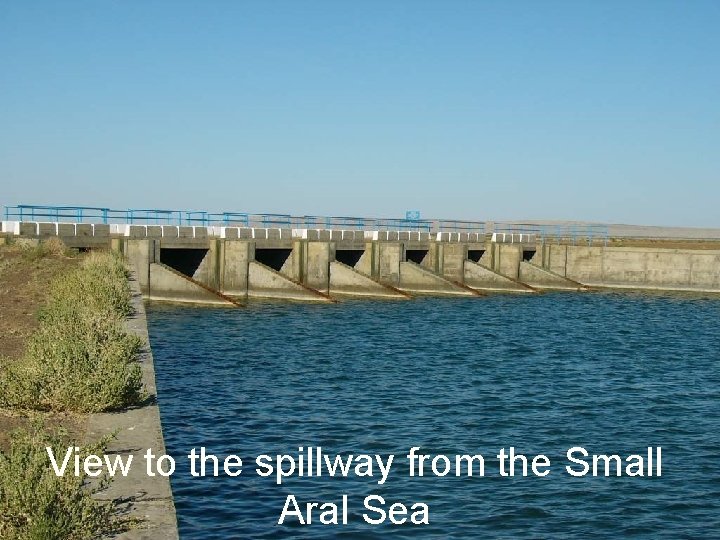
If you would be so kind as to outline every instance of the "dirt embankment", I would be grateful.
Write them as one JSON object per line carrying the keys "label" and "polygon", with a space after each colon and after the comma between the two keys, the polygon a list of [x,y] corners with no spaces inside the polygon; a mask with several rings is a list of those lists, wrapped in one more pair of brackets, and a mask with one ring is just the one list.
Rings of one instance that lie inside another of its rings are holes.
{"label": "dirt embankment", "polygon": [[615,247],[633,247],[652,248],[675,249],[704,250],[720,250],[720,241],[716,240],[674,239],[628,238],[613,238],[608,241],[608,246]]}
{"label": "dirt embankment", "polygon": [[[38,325],[38,312],[45,303],[48,287],[54,278],[78,266],[81,258],[64,252],[61,246],[51,246],[47,247],[25,247],[14,245],[0,245],[0,370],[5,362],[12,362],[23,355],[27,341]],[[16,428],[28,425],[31,420],[40,414],[0,409],[0,449],[7,449],[9,432]],[[61,426],[73,434],[78,434],[84,431],[85,420],[83,416],[71,414],[60,414],[46,415],[41,415],[50,426]]]}

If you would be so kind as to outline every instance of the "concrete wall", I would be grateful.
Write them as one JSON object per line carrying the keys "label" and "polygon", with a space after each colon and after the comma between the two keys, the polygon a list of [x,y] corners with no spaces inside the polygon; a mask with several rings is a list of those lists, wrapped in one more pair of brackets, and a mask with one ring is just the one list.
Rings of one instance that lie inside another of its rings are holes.
{"label": "concrete wall", "polygon": [[673,290],[687,290],[720,291],[720,250],[691,250],[648,248],[622,248],[567,246],[566,277],[590,285],[626,288],[639,288]]}
{"label": "concrete wall", "polygon": [[396,287],[400,281],[400,263],[403,258],[403,244],[394,242],[375,242],[377,256],[375,260],[377,269],[377,273],[376,277],[381,281]]}
{"label": "concrete wall", "polygon": [[305,278],[305,270],[307,262],[307,240],[294,240],[292,246],[292,252],[289,258],[291,271],[287,275],[298,282],[304,282]]}
{"label": "concrete wall", "polygon": [[456,283],[436,274],[424,267],[413,262],[400,262],[400,288],[407,291],[418,294],[446,295],[455,296],[475,296],[479,294],[474,290],[459,283]]}
{"label": "concrete wall", "polygon": [[536,291],[529,286],[507,277],[481,265],[472,261],[465,261],[464,270],[464,285],[480,290],[510,292],[531,293]]}
{"label": "concrete wall", "polygon": [[408,299],[408,295],[399,290],[380,283],[350,267],[337,261],[331,261],[330,266],[330,294],[334,296],[346,296],[371,297],[401,299]]}
{"label": "concrete wall", "polygon": [[[109,436],[108,453],[122,455],[124,463],[132,456],[133,464],[127,476],[117,474],[106,490],[96,493],[95,498],[101,501],[124,500],[127,504],[122,516],[131,520],[137,520],[137,526],[124,533],[113,536],[118,540],[139,540],[143,538],[157,540],[178,540],[178,535],[175,510],[169,477],[158,475],[148,477],[145,467],[135,466],[143,460],[145,451],[149,448],[157,457],[166,453],[163,437],[159,408],[155,399],[149,399],[142,406],[129,408],[121,412],[93,413],[88,418],[84,437],[89,445],[105,436]],[[125,322],[127,331],[138,336],[144,345],[137,358],[141,369],[144,388],[149,396],[157,396],[153,356],[150,348],[145,309],[136,279],[130,278],[133,313]]]}
{"label": "concrete wall", "polygon": [[557,290],[579,290],[583,288],[581,284],[558,274],[529,262],[521,261],[519,271],[519,280],[524,283],[538,289]]}
{"label": "concrete wall", "polygon": [[[474,250],[487,247],[478,265],[466,259],[470,244],[449,242],[383,241],[375,240],[362,243],[352,242],[353,249],[366,248],[353,270],[388,286],[428,291],[436,286],[426,284],[434,279],[423,275],[415,268],[406,268],[404,279],[401,269],[405,262],[407,250],[427,250],[427,256],[417,267],[447,281],[480,289],[524,289],[518,280],[538,288],[578,288],[578,284],[562,280],[566,278],[584,285],[623,288],[708,291],[720,292],[720,250],[548,245],[539,246],[531,262],[523,261],[523,245],[492,243],[486,246],[472,244]],[[196,238],[140,238],[124,237],[111,239],[114,249],[122,249],[136,270],[139,284],[144,294],[148,294],[150,281],[150,263],[160,262],[160,246],[209,250],[192,277],[205,285],[234,296],[245,297],[250,294],[249,266],[254,257],[256,245],[269,246],[262,241],[246,239],[207,238],[201,241]],[[336,244],[342,240],[328,241],[297,239],[290,244],[284,244],[283,250],[292,246],[292,253],[278,274],[290,282],[328,295],[332,290],[331,263],[335,260]],[[282,297],[283,286],[271,287],[273,297]],[[296,287],[289,285],[290,297],[297,298]]]}
{"label": "concrete wall", "polygon": [[208,242],[208,251],[195,272],[192,277],[196,280],[214,289],[220,290],[222,280],[220,272],[222,264],[221,263],[221,249],[220,240],[213,239]]}
{"label": "concrete wall", "polygon": [[441,273],[440,263],[441,263],[441,249],[442,244],[434,241],[430,241],[427,246],[428,248],[428,252],[426,256],[420,265],[432,271],[437,273]]}
{"label": "concrete wall", "polygon": [[248,296],[254,298],[272,298],[319,302],[330,302],[332,301],[328,296],[294,281],[290,279],[278,272],[256,261],[250,261],[248,275]]}
{"label": "concrete wall", "polygon": [[310,242],[306,243],[307,255],[304,284],[328,295],[330,287],[330,262],[335,260],[335,247],[334,243],[326,242]]}
{"label": "concrete wall", "polygon": [[285,262],[280,269],[280,273],[298,281],[300,281],[299,277],[296,272],[298,262],[296,262],[296,258],[295,253],[294,248],[288,257]]}
{"label": "concrete wall", "polygon": [[464,277],[464,265],[467,258],[467,244],[461,243],[444,243],[439,245],[439,250],[442,256],[439,258],[441,262],[441,267],[438,273],[449,279],[463,283]]}
{"label": "concrete wall", "polygon": [[125,256],[131,264],[136,273],[139,286],[143,295],[149,295],[150,271],[150,264],[156,262],[155,253],[155,243],[153,240],[139,239],[128,239],[125,245]]}
{"label": "concrete wall", "polygon": [[519,276],[519,271],[520,261],[522,261],[523,249],[521,245],[513,244],[507,244],[493,243],[491,246],[493,250],[492,261],[493,265],[492,269],[506,276],[517,280]]}
{"label": "concrete wall", "polygon": [[152,300],[160,300],[176,302],[220,305],[231,307],[235,305],[231,300],[218,294],[210,289],[180,273],[160,263],[151,263],[149,267],[150,281],[148,293],[144,293],[146,297]]}
{"label": "concrete wall", "polygon": [[540,265],[555,273],[563,276],[566,274],[567,258],[567,250],[568,246],[562,245],[547,245],[538,253],[541,253],[541,260],[537,261],[533,258],[533,262],[539,262]]}
{"label": "concrete wall", "polygon": [[358,261],[355,266],[356,270],[361,273],[368,276],[375,275],[373,271],[373,267],[374,247],[372,242],[366,242],[364,246],[365,248],[363,253]]}
{"label": "concrete wall", "polygon": [[247,297],[248,281],[248,268],[249,262],[254,256],[254,245],[247,241],[235,240],[226,240],[221,244],[222,250],[222,266],[220,273],[222,277],[221,289],[225,294],[236,296]]}

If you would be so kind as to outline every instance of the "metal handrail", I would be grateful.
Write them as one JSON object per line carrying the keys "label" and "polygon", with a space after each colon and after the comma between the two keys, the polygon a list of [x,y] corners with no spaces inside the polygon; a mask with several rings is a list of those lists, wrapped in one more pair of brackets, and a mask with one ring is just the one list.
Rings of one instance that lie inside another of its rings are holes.
{"label": "metal handrail", "polygon": [[580,242],[587,242],[590,246],[596,239],[606,245],[609,239],[609,229],[607,225],[599,224],[568,224],[546,225],[515,223],[504,223],[500,224],[495,224],[494,231],[499,233],[522,234],[528,234],[537,235],[543,244],[552,241],[561,242],[570,242],[573,244]]}
{"label": "metal handrail", "polygon": [[486,226],[485,222],[480,222],[461,220],[454,220],[444,219],[434,221],[435,229],[439,232],[454,232],[458,231],[465,232],[482,233],[483,235],[486,231]]}
{"label": "metal handrail", "polygon": [[[4,220],[33,221],[59,221],[68,220],[73,222],[184,225],[207,226],[243,226],[248,227],[347,229],[361,230],[365,229],[415,231],[424,231],[429,232],[435,228],[436,222],[427,220],[400,218],[381,219],[346,216],[294,216],[287,214],[256,214],[232,212],[212,213],[205,211],[197,211],[162,209],[130,209],[124,210],[96,207],[68,206],[19,205],[4,207]],[[477,224],[469,228],[477,228]]]}
{"label": "metal handrail", "polygon": [[[274,228],[291,228],[439,232],[467,232],[484,234],[488,231],[485,222],[447,219],[433,220],[419,219],[418,212],[408,212],[405,218],[368,218],[348,216],[293,216],[289,214],[255,214],[235,212],[212,213],[205,211],[157,209],[134,209],[120,210],[101,207],[31,205],[4,206],[4,220],[33,221],[47,220],[59,222],[65,220],[77,222],[181,225],[198,226],[232,226]],[[535,235],[543,242],[549,241],[572,242],[586,241],[591,244],[597,240],[608,242],[608,226],[597,224],[579,224],[541,225],[529,223],[496,223],[492,228],[493,232]]]}

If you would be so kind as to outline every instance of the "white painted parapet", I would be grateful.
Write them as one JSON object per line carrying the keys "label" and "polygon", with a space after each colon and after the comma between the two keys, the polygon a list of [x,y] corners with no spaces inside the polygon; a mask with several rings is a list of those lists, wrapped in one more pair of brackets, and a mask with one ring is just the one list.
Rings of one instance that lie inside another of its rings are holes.
{"label": "white painted parapet", "polygon": [[367,231],[357,230],[335,229],[309,229],[305,228],[301,229],[297,228],[291,231],[292,238],[296,239],[317,240],[337,241],[338,240],[356,240],[360,241],[366,239],[366,235]]}
{"label": "white painted parapet", "polygon": [[[201,239],[210,236],[218,236],[219,229],[226,229],[222,227],[187,226],[131,224],[109,224],[109,230],[110,234],[131,238],[196,238]],[[95,225],[95,232],[101,225]]]}
{"label": "white painted parapet", "polygon": [[485,242],[485,237],[484,233],[470,232],[438,232],[436,235],[436,241],[453,242]]}
{"label": "white painted parapet", "polygon": [[20,222],[16,221],[2,221],[2,232],[16,235],[20,235],[19,226]]}
{"label": "white painted parapet", "polygon": [[[146,238],[193,239],[215,238],[228,239],[289,240],[296,239],[315,241],[427,241],[434,240],[448,242],[484,242],[484,233],[446,232],[435,233],[415,231],[310,228],[303,228],[214,226],[186,226],[151,224],[101,224],[60,222],[2,221],[2,232],[15,235],[40,236],[56,235],[61,236],[94,236],[99,237],[118,236],[137,239]],[[531,235],[515,235],[495,233],[492,240],[500,236],[510,238],[520,236],[526,243]]]}
{"label": "white painted parapet", "polygon": [[427,232],[413,231],[364,231],[364,236],[365,240],[396,240],[419,241],[429,241],[431,237],[431,233]]}
{"label": "white painted parapet", "polygon": [[491,241],[497,243],[536,243],[536,234],[514,233],[493,233],[492,236]]}

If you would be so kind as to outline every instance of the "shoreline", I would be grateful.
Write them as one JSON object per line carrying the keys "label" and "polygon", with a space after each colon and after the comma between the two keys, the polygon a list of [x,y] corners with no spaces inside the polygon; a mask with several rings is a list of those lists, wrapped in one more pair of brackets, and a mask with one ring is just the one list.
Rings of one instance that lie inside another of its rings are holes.
{"label": "shoreline", "polygon": [[91,414],[88,421],[86,439],[94,440],[118,430],[117,436],[108,446],[107,453],[128,456],[132,454],[136,467],[132,467],[127,477],[116,476],[107,489],[98,494],[98,500],[119,500],[128,505],[123,512],[123,517],[140,520],[136,527],[110,538],[126,540],[175,540],[179,538],[170,478],[158,475],[151,477],[146,475],[145,468],[137,466],[144,461],[143,455],[148,448],[157,456],[166,454],[157,396],[153,357],[148,335],[145,309],[136,276],[133,271],[129,280],[132,294],[133,315],[126,319],[127,330],[142,338],[146,345],[138,358],[142,371],[142,380],[148,396],[148,403],[141,407],[131,408],[121,412]]}

